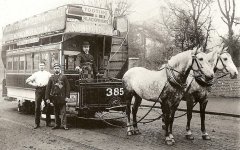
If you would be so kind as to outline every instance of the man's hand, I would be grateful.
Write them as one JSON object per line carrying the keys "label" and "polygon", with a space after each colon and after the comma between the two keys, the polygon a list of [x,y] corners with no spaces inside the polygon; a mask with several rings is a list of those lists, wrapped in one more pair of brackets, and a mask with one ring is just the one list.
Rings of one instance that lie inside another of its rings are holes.
{"label": "man's hand", "polygon": [[49,105],[50,101],[49,98],[48,100],[47,98],[46,103],[48,103]]}
{"label": "man's hand", "polygon": [[103,74],[97,73],[96,76],[99,77],[103,76]]}
{"label": "man's hand", "polygon": [[71,98],[65,98],[65,100],[67,103],[70,99]]}
{"label": "man's hand", "polygon": [[82,69],[78,66],[74,69],[77,70],[80,72],[82,72]]}

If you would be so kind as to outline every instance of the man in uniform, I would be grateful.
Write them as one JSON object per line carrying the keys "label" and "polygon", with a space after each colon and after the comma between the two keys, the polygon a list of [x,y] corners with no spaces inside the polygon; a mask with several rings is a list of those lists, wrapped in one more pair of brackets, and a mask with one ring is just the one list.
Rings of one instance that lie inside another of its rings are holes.
{"label": "man in uniform", "polygon": [[76,70],[78,70],[83,73],[84,78],[95,78],[93,77],[100,75],[97,73],[97,69],[96,64],[94,60],[94,57],[89,53],[90,47],[90,46],[89,42],[85,41],[85,43],[84,41],[82,46],[83,50],[83,53],[78,54],[77,59],[77,63],[76,63],[77,65]]}
{"label": "man in uniform", "polygon": [[[40,111],[42,99],[46,98],[45,97],[46,86],[48,83],[50,76],[51,78],[51,73],[45,70],[45,63],[43,62],[42,61],[39,65],[39,69],[41,69],[37,72],[36,72],[29,77],[26,81],[26,83],[35,87],[36,88],[35,93],[35,124],[34,129],[36,129],[40,127],[40,119],[41,113]],[[46,112],[46,126],[50,126],[51,121],[50,117],[50,113],[49,109],[50,109],[49,105],[48,105],[45,100]]]}
{"label": "man in uniform", "polygon": [[[70,86],[66,76],[60,73],[60,64],[56,63],[55,65],[54,63],[54,75],[50,78],[46,88],[46,93],[45,98],[46,98],[48,103],[50,103],[50,100],[54,105],[55,122],[55,126],[51,129],[58,129],[62,126],[65,130],[68,130],[67,126],[66,109],[66,101],[69,99],[70,95]],[[61,118],[60,120],[60,116],[61,114]]]}

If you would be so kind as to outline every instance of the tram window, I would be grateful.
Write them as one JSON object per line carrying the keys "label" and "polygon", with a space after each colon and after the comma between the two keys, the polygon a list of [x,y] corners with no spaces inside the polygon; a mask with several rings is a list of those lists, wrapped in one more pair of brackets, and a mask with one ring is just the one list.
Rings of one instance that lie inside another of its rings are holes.
{"label": "tram window", "polygon": [[45,45],[50,43],[50,37],[47,37],[42,39],[42,43],[40,44]]}
{"label": "tram window", "polygon": [[24,45],[27,47],[32,47],[32,43],[28,44]]}
{"label": "tram window", "polygon": [[3,49],[4,51],[9,50],[9,45],[6,45],[2,47],[2,51]]}
{"label": "tram window", "polygon": [[10,45],[9,48],[11,51],[13,49],[13,45]]}
{"label": "tram window", "polygon": [[50,62],[51,60],[50,65],[51,63],[50,68],[52,70],[55,63],[59,63],[59,58],[58,51],[53,51],[55,52],[50,52]]}
{"label": "tram window", "polygon": [[45,62],[46,69],[49,70],[49,53],[47,52],[42,52],[41,55],[41,62]]}
{"label": "tram window", "polygon": [[32,43],[32,46],[38,46],[39,44],[39,42],[34,42],[36,43]]}
{"label": "tram window", "polygon": [[7,60],[7,68],[8,70],[12,70],[12,65],[13,61],[12,63],[13,59],[12,57],[8,57]]}
{"label": "tram window", "polygon": [[77,55],[81,52],[77,51],[66,51],[64,52],[65,56],[65,70],[75,70],[76,65],[76,61]]}
{"label": "tram window", "polygon": [[26,54],[26,59],[25,64],[26,62],[25,66],[26,68],[26,72],[31,72],[32,64],[32,55],[30,54]]}
{"label": "tram window", "polygon": [[19,62],[19,57],[18,56],[14,56],[13,59],[13,70],[16,71],[18,70]]}
{"label": "tram window", "polygon": [[26,46],[24,45],[19,45],[18,48],[24,48]]}
{"label": "tram window", "polygon": [[33,70],[36,71],[39,69],[39,62],[40,58],[39,57],[39,53],[33,53],[33,57],[32,55],[33,61]]}
{"label": "tram window", "polygon": [[17,49],[17,44],[14,44],[13,47],[13,49]]}
{"label": "tram window", "polygon": [[61,42],[62,38],[62,35],[59,35],[51,37],[51,42],[54,43]]}
{"label": "tram window", "polygon": [[74,70],[76,66],[75,61],[76,61],[76,57],[72,56],[66,56],[65,59],[65,69],[68,70]]}
{"label": "tram window", "polygon": [[19,70],[23,71],[24,69],[25,56],[23,55],[21,56],[19,56]]}

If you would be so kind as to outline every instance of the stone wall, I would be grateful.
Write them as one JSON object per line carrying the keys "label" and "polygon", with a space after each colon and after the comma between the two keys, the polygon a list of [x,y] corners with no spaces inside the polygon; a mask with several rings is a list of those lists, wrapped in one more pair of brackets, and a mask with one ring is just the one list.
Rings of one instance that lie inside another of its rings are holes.
{"label": "stone wall", "polygon": [[[240,97],[240,79],[239,74],[237,79],[231,79],[229,75],[226,76],[217,80],[213,86],[212,89],[210,96],[215,96],[215,97],[219,96],[228,97]],[[215,76],[217,77],[221,75],[222,74],[218,73]],[[240,72],[240,67],[238,67],[238,72]]]}

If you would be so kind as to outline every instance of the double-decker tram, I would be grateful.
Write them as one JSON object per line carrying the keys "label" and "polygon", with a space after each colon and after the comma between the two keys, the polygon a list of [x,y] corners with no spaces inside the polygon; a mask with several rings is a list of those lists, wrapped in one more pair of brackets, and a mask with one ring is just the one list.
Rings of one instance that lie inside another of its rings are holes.
{"label": "double-decker tram", "polygon": [[[128,68],[128,44],[127,40],[128,32],[128,22],[126,18],[119,18],[111,16],[112,13],[108,9],[75,4],[62,6],[8,25],[4,29],[3,34],[2,59],[4,63],[6,81],[7,97],[18,101],[18,105],[19,111],[34,111],[35,88],[25,83],[25,81],[30,75],[38,70],[39,62],[45,62],[47,71],[53,73],[53,63],[60,63],[62,68],[62,73],[66,75],[71,86],[71,90],[70,99],[67,103],[67,110],[80,116],[88,116],[99,111],[108,111],[109,109],[124,110],[124,101],[123,97],[124,93],[122,86],[121,77]],[[87,78],[83,77],[79,71],[75,69],[78,63],[78,59],[77,55],[82,52],[82,46],[84,41],[88,41],[90,45],[90,53],[94,58],[97,70],[101,75]]]}

